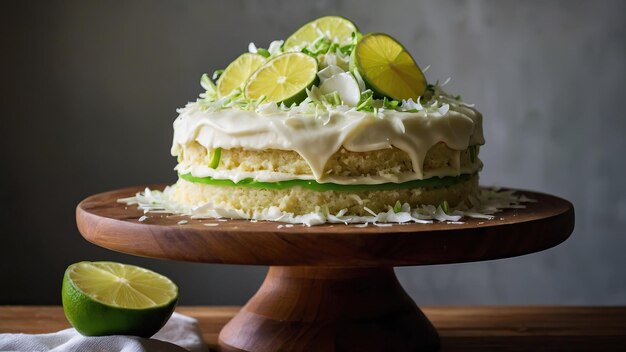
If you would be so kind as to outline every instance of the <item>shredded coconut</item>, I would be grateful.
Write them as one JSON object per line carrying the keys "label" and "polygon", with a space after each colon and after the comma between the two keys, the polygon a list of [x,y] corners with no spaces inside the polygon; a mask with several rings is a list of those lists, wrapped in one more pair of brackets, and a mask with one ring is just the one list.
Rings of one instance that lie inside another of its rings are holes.
{"label": "shredded coconut", "polygon": [[[502,191],[498,189],[481,189],[475,197],[470,197],[471,208],[461,207],[444,212],[442,208],[431,205],[422,205],[418,207],[412,208],[406,203],[401,206],[400,212],[395,213],[391,206],[388,211],[377,214],[367,207],[362,208],[372,215],[364,216],[346,215],[348,209],[343,209],[336,214],[330,214],[321,209],[311,213],[300,215],[283,212],[278,207],[272,207],[258,211],[248,213],[241,210],[221,208],[212,204],[205,204],[198,206],[192,206],[181,204],[170,199],[174,186],[168,186],[162,191],[146,189],[132,197],[118,199],[118,202],[130,205],[136,205],[146,213],[169,213],[189,216],[195,219],[218,219],[218,221],[226,221],[220,218],[245,219],[255,222],[260,220],[273,221],[310,226],[328,223],[361,224],[356,226],[366,227],[369,222],[378,226],[387,223],[396,223],[400,224],[413,223],[429,224],[435,221],[457,223],[464,218],[472,218],[494,220],[494,214],[505,209],[516,209],[525,207],[524,203],[537,201],[522,195],[518,195],[513,191]],[[139,222],[148,218],[143,215]],[[208,226],[214,226],[218,224],[204,224]]]}

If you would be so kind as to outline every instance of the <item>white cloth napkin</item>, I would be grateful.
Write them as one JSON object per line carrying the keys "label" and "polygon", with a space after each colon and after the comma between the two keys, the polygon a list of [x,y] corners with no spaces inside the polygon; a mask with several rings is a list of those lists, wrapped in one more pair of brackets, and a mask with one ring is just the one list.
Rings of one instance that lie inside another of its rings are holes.
{"label": "white cloth napkin", "polygon": [[85,337],[72,328],[53,333],[43,334],[0,334],[0,351],[46,351],[63,352],[67,351],[76,352],[88,351],[153,352],[180,352],[191,351],[195,352],[208,351],[208,347],[204,344],[197,320],[175,312],[161,330],[149,339],[132,336],[119,335],[96,337]]}

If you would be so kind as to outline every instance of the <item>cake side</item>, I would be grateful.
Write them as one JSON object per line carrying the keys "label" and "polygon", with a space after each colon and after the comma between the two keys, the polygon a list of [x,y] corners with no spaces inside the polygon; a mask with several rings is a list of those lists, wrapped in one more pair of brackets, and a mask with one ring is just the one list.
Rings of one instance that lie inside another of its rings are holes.
{"label": "cake side", "polygon": [[[324,166],[323,173],[327,177],[362,177],[368,175],[397,175],[414,173],[412,162],[407,153],[395,147],[367,152],[352,152],[342,148],[332,155]],[[297,152],[273,149],[261,150],[252,150],[239,148],[221,150],[218,165],[212,169],[218,172],[227,171],[243,173],[266,172],[272,172],[314,178],[313,172],[308,164]],[[475,145],[459,152],[449,148],[443,142],[439,142],[428,150],[424,159],[422,169],[426,175],[441,169],[455,169],[457,164],[466,173],[478,172],[483,165],[478,158],[479,146]],[[211,150],[193,141],[180,150],[179,161],[181,171],[189,169],[196,165],[209,165],[211,161]]]}
{"label": "cake side", "polygon": [[467,202],[468,196],[477,194],[478,186],[478,175],[470,175],[459,179],[454,184],[447,186],[435,186],[385,190],[351,191],[332,190],[324,191],[317,191],[298,186],[283,189],[231,186],[219,186],[188,181],[180,178],[173,189],[172,200],[177,202],[201,207],[208,204],[214,208],[237,210],[248,214],[252,218],[254,213],[260,213],[272,207],[282,212],[297,215],[302,215],[314,213],[331,214],[343,213],[361,216],[366,216],[383,212],[393,209],[396,204],[408,204],[412,206],[435,204],[439,205],[445,202],[453,208]]}

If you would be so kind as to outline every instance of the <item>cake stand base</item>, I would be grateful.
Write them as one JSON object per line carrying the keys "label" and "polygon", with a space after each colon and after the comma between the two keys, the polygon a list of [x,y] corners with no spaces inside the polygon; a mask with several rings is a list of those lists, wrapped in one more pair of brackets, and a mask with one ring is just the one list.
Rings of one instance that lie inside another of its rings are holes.
{"label": "cake stand base", "polygon": [[219,336],[219,341],[222,351],[384,351],[438,351],[439,338],[435,328],[407,294],[398,281],[392,267],[361,268],[299,267],[272,266],[259,290],[232,320],[224,327]]}
{"label": "cake stand base", "polygon": [[[260,290],[224,328],[218,337],[223,351],[434,351],[438,349],[439,339],[436,330],[403,289],[394,274],[393,267],[398,266],[458,263],[512,257],[548,249],[566,240],[573,231],[575,220],[573,205],[564,199],[536,192],[516,191],[536,202],[527,203],[525,208],[507,209],[498,213],[493,220],[465,219],[463,223],[437,222],[430,224],[407,224],[395,226],[359,226],[336,224],[313,226],[283,226],[274,222],[254,222],[238,220],[193,219],[187,216],[158,213],[145,213],[140,209],[117,202],[146,188],[142,186],[93,195],[82,201],[76,209],[77,224],[82,236],[100,246],[125,253],[148,257],[206,263],[269,265],[270,270]],[[151,186],[150,189],[161,189],[165,186]]]}

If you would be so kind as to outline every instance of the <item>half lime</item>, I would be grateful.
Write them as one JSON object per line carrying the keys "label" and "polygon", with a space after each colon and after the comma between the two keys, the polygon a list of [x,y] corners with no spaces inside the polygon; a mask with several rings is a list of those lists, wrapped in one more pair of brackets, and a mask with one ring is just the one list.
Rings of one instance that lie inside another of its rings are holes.
{"label": "half lime", "polygon": [[134,335],[144,337],[151,337],[164,325],[174,311],[178,297],[178,288],[170,279],[152,271],[136,266],[112,262],[81,262],[70,265],[65,272],[62,288],[62,301],[65,314],[68,320],[78,332],[86,336],[119,335]]}

